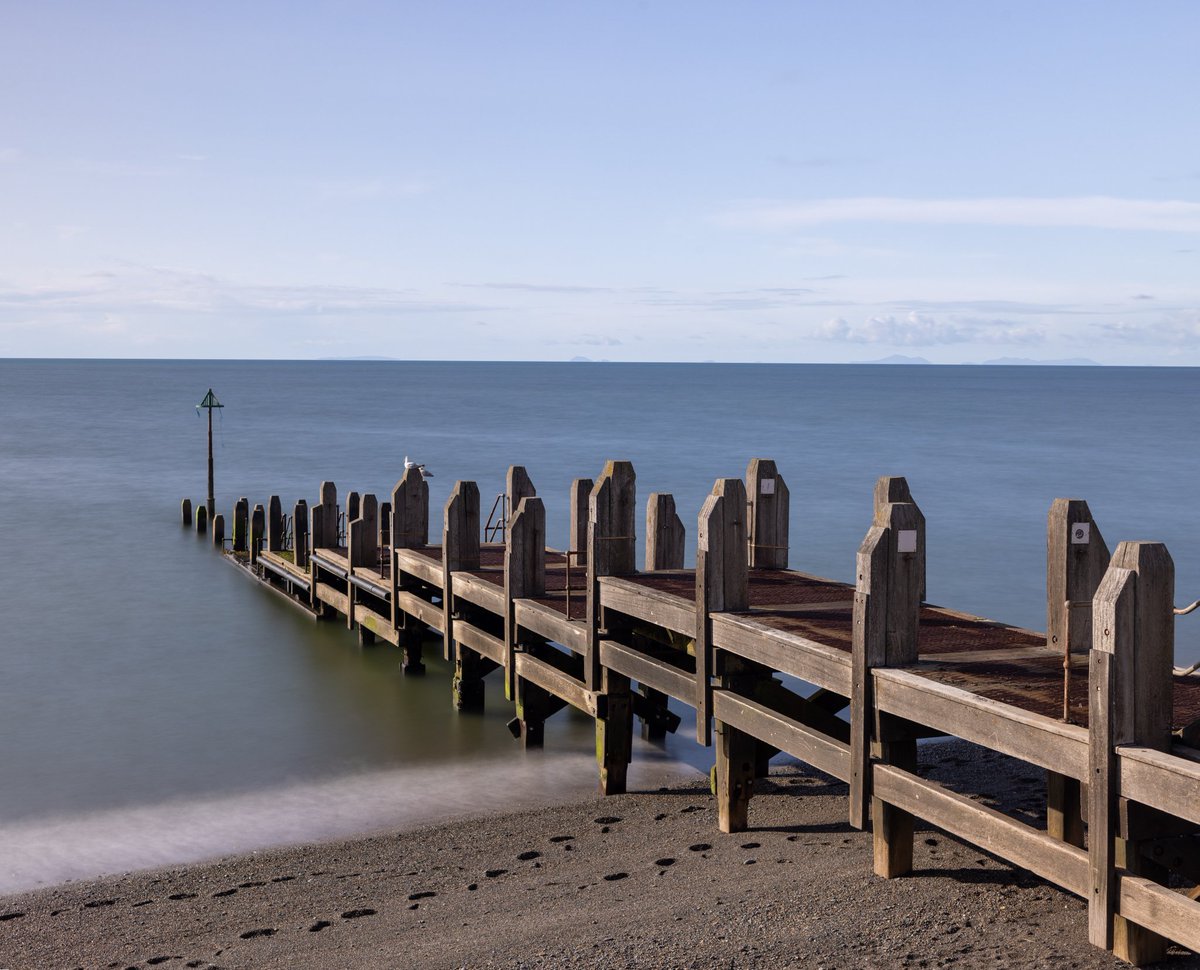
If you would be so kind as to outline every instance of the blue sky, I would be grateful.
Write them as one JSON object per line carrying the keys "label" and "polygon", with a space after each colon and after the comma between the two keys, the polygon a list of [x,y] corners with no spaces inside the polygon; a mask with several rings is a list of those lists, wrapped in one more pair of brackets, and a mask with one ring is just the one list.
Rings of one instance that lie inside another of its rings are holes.
{"label": "blue sky", "polygon": [[1104,363],[1200,365],[1200,60],[1200,4],[1092,3],[206,3],[4,4],[0,23],[0,356],[30,356],[531,359],[854,361],[903,354],[940,362],[1085,356]]}

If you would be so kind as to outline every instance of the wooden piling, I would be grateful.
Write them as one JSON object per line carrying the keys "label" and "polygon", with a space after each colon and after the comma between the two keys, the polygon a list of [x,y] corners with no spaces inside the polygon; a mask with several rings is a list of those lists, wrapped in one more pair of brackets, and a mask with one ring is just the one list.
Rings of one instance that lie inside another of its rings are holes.
{"label": "wooden piling", "polygon": [[387,501],[379,503],[378,512],[378,522],[379,526],[377,540],[378,548],[382,549],[388,546],[390,542],[391,530],[391,503]]}
{"label": "wooden piling", "polygon": [[299,570],[307,570],[309,563],[309,513],[307,501],[301,498],[294,505],[292,521],[293,531],[293,551],[294,563]]}
{"label": "wooden piling", "polygon": [[338,508],[336,483],[329,481],[322,481],[319,491],[319,505],[314,507],[314,512],[319,508],[321,514],[313,516],[312,549],[336,547],[338,538]]}
{"label": "wooden piling", "polygon": [[183,526],[188,527],[192,525],[193,517],[192,503],[190,498],[184,498],[181,503],[181,517]]}
{"label": "wooden piling", "polygon": [[429,531],[428,485],[418,468],[407,468],[392,491],[391,502],[392,515],[391,524],[391,549],[416,548],[428,545]]}
{"label": "wooden piling", "polygon": [[[521,499],[506,531],[504,588],[505,610],[505,692],[508,699],[519,702],[517,716],[521,726],[521,737],[526,746],[539,744],[542,736],[538,705],[522,703],[530,697],[518,698],[515,655],[521,648],[521,638],[515,615],[515,601],[544,595],[546,587],[545,566],[545,508],[540,498],[527,496]],[[530,720],[538,723],[531,729]]]}
{"label": "wooden piling", "polygon": [[483,681],[478,669],[478,656],[467,648],[457,649],[453,634],[453,628],[456,611],[453,590],[453,571],[479,568],[480,562],[480,494],[476,482],[458,481],[444,507],[443,542],[443,647],[445,659],[455,661],[455,673],[452,688],[456,706],[460,709],[478,709],[483,705]]}
{"label": "wooden piling", "polygon": [[247,553],[248,545],[247,535],[249,522],[249,499],[243,496],[235,502],[233,521],[232,548],[235,553]]}
{"label": "wooden piling", "polygon": [[214,516],[212,524],[211,535],[213,545],[220,549],[223,545],[225,534],[225,520],[223,514],[218,513]]}
{"label": "wooden piling", "polygon": [[198,506],[196,510],[195,521],[196,532],[201,535],[207,531],[207,506]]}
{"label": "wooden piling", "polygon": [[513,465],[508,468],[506,475],[505,501],[507,513],[505,525],[506,533],[516,515],[520,502],[523,498],[536,496],[536,490],[524,466],[518,465]]}
{"label": "wooden piling", "polygon": [[372,494],[363,495],[359,502],[359,514],[351,523],[352,529],[348,543],[348,559],[351,566],[366,567],[377,570],[379,553],[378,540],[379,527],[378,520],[378,505],[376,497]]}
{"label": "wooden piling", "polygon": [[682,569],[684,564],[685,544],[685,528],[677,513],[674,498],[669,493],[650,493],[647,504],[646,525],[645,569],[649,570]]}
{"label": "wooden piling", "polygon": [[250,562],[252,566],[257,563],[262,548],[265,526],[265,511],[262,504],[255,504],[251,518],[249,544]]}
{"label": "wooden piling", "polygon": [[886,517],[886,505],[893,503],[906,503],[914,506],[916,516],[917,548],[915,553],[921,602],[925,602],[927,598],[926,567],[926,520],[919,506],[913,497],[906,478],[902,476],[882,476],[876,482],[873,495],[874,524],[879,525],[887,524],[880,517]]}
{"label": "wooden piling", "polygon": [[281,552],[284,547],[284,522],[281,502],[278,495],[271,495],[268,502],[266,517],[266,548],[272,552]]}
{"label": "wooden piling", "polygon": [[351,491],[347,494],[346,501],[346,512],[345,519],[347,531],[350,522],[359,517],[360,511],[360,494],[356,491]]}
{"label": "wooden piling", "polygon": [[1111,947],[1116,956],[1140,967],[1166,956],[1167,940],[1119,914],[1119,872],[1165,882],[1166,870],[1140,852],[1141,833],[1121,829],[1116,748],[1126,744],[1162,751],[1170,750],[1173,631],[1174,565],[1168,552],[1161,543],[1121,542],[1094,598],[1093,648],[1089,658],[1089,784],[1088,788],[1090,897],[1089,902],[1089,938],[1096,946]]}
{"label": "wooden piling", "polygon": [[589,531],[588,522],[590,494],[595,484],[591,478],[577,478],[572,481],[569,499],[569,521],[568,552],[571,556],[571,566],[586,568],[588,563],[587,551]]}
{"label": "wooden piling", "polygon": [[787,569],[788,563],[790,494],[784,479],[778,472],[774,460],[754,458],[749,462],[746,473],[746,487],[749,505],[748,539],[749,543],[748,558],[750,568]]}

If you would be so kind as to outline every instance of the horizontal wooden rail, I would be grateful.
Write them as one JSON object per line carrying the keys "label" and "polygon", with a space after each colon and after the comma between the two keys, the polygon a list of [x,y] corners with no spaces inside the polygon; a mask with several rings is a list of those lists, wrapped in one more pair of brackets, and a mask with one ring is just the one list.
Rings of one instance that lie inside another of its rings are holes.
{"label": "horizontal wooden rail", "polygon": [[517,653],[515,660],[517,676],[536,685],[593,717],[601,716],[600,696],[597,692],[589,691],[582,682],[566,673],[546,660],[527,653]]}
{"label": "horizontal wooden rail", "polygon": [[1122,796],[1142,803],[1172,815],[1200,824],[1200,764],[1150,748],[1135,746],[1117,746],[1118,791]]}
{"label": "horizontal wooden rail", "polygon": [[696,608],[692,603],[677,596],[649,588],[619,577],[601,577],[600,582],[600,602],[602,607],[663,627],[668,630],[691,637],[695,635],[696,621]]}
{"label": "horizontal wooden rail", "polygon": [[662,692],[693,707],[695,696],[695,674],[613,640],[601,640],[600,645],[601,665],[627,676],[642,685]]}
{"label": "horizontal wooden rail", "polygon": [[1176,943],[1200,953],[1200,902],[1193,901],[1181,894],[1143,877],[1122,873],[1117,875],[1118,897],[1118,910],[1121,916],[1172,940]]}
{"label": "horizontal wooden rail", "polygon": [[396,603],[399,610],[417,619],[439,633],[443,633],[444,613],[442,607],[424,600],[410,592],[402,590],[397,592]]}
{"label": "horizontal wooden rail", "polygon": [[486,632],[467,621],[456,618],[453,622],[453,638],[462,645],[490,659],[501,666],[505,664],[506,654],[505,646],[503,640]]}
{"label": "horizontal wooden rail", "polygon": [[713,693],[713,711],[716,719],[795,757],[816,768],[844,781],[848,781],[850,776],[850,755],[849,746],[780,713],[765,705],[728,690],[716,689]]}
{"label": "horizontal wooden rail", "polygon": [[761,664],[835,693],[847,696],[851,693],[852,670],[850,654],[799,636],[771,628],[749,617],[726,614],[712,614],[712,635],[714,647]]}

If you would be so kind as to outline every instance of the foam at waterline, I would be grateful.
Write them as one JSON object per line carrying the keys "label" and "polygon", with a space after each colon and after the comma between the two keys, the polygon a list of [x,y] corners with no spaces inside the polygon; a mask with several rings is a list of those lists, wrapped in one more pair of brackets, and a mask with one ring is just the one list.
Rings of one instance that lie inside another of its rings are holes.
{"label": "foam at waterline", "polygon": [[[439,767],[424,767],[358,774],[209,799],[176,800],[76,816],[42,819],[0,826],[0,895],[130,871],[195,862],[264,848],[331,840],[391,829],[409,829],[466,816],[517,810],[578,800],[595,793],[596,769],[594,758],[577,753],[530,752],[523,758],[462,761]],[[699,776],[695,768],[662,752],[648,752],[630,766],[630,791],[644,790]]]}

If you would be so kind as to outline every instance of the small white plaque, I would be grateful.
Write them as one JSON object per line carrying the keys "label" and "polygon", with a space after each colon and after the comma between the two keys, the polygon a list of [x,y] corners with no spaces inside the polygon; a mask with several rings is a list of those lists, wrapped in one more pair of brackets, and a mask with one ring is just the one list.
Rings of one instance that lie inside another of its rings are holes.
{"label": "small white plaque", "polygon": [[773,495],[775,492],[775,486],[776,482],[774,478],[765,478],[760,481],[760,494],[767,495]]}
{"label": "small white plaque", "polygon": [[899,530],[898,535],[898,544],[897,548],[899,553],[911,553],[916,551],[917,547],[917,530]]}
{"label": "small white plaque", "polygon": [[1078,522],[1071,525],[1071,544],[1075,545],[1080,544],[1084,545],[1089,544],[1091,522]]}

